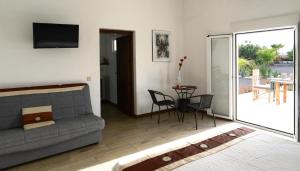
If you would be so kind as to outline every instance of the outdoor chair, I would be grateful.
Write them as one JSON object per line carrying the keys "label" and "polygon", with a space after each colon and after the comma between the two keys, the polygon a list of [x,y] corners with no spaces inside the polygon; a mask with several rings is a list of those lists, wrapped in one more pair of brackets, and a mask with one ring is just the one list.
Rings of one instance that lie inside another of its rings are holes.
{"label": "outdoor chair", "polygon": [[[271,84],[260,84],[260,76],[259,71],[260,73],[259,69],[255,69],[253,70],[252,79],[252,88],[253,96],[253,100],[257,100],[259,97],[260,96],[267,93],[268,95],[268,101],[270,104],[271,100],[271,95],[272,89],[270,85]],[[263,92],[263,93],[261,92],[262,90]]]}
{"label": "outdoor chair", "polygon": [[[160,122],[160,115],[161,107],[165,106],[167,108],[170,118],[170,112],[169,107],[174,108],[175,108],[174,115],[176,112],[178,119],[179,120],[180,120],[179,116],[176,110],[176,104],[175,100],[172,96],[164,94],[161,92],[153,90],[148,90],[148,93],[149,91],[153,103],[152,104],[151,112],[150,115],[152,119],[152,117],[154,105],[157,105],[159,109],[158,112],[158,125]],[[157,97],[160,96],[160,98]]]}
{"label": "outdoor chair", "polygon": [[[213,100],[213,95],[209,94],[202,94],[204,95],[199,95],[190,97],[191,101],[191,103],[187,106],[190,110],[190,111],[194,112],[194,117],[196,126],[196,130],[198,129],[197,118],[198,112],[201,112],[202,116],[202,121],[203,119],[204,114],[207,114],[207,110],[211,108],[212,98]],[[213,112],[212,113],[214,124],[215,127],[216,125],[215,116]],[[199,101],[193,102],[192,102],[194,98],[199,98]],[[184,116],[183,114],[182,118],[182,122],[183,122]]]}

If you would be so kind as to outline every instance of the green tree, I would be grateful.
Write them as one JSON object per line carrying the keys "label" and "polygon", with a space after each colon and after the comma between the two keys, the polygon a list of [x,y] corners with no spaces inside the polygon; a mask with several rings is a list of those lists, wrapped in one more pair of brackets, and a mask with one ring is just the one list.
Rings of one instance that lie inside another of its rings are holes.
{"label": "green tree", "polygon": [[275,50],[276,54],[275,60],[279,61],[280,59],[281,61],[278,50],[284,47],[284,45],[282,44],[273,44],[272,43],[271,48]]}
{"label": "green tree", "polygon": [[256,56],[257,58],[257,53],[260,48],[261,50],[260,46],[252,44],[251,43],[246,41],[245,44],[240,45],[239,48],[239,57],[242,58],[242,57],[249,60],[255,60]]}
{"label": "green tree", "polygon": [[276,50],[278,54],[278,50],[284,47],[284,45],[282,44],[272,44],[271,47],[272,48]]}
{"label": "green tree", "polygon": [[[284,47],[284,45],[282,44],[273,44],[272,43],[271,48],[264,47],[260,47],[259,45],[250,44],[252,43],[247,41],[245,43],[239,46],[239,59],[238,64],[239,62],[239,72],[243,77],[251,75],[252,71],[254,68],[258,68],[260,71],[262,77],[265,78],[272,75],[276,75],[277,73],[271,71],[270,64],[274,63],[275,60],[279,60],[280,59],[278,50]],[[288,52],[289,58],[289,59],[293,59],[293,52]]]}
{"label": "green tree", "polygon": [[272,44],[271,47],[272,48],[276,49],[280,49],[284,47],[284,45],[282,44]]}
{"label": "green tree", "polygon": [[239,73],[242,77],[249,76],[252,74],[252,70],[256,67],[255,62],[252,60],[248,60],[246,59],[241,57],[241,58],[238,59]]}
{"label": "green tree", "polygon": [[293,61],[294,59],[294,50],[293,49],[287,52],[288,58],[287,60],[289,61]]}
{"label": "green tree", "polygon": [[273,63],[273,62],[277,56],[276,49],[271,48],[267,48],[265,47],[261,49],[257,52],[257,58],[256,56],[255,63],[258,65],[268,65],[272,63]]}
{"label": "green tree", "polygon": [[257,68],[259,68],[260,73],[262,77],[262,78],[266,78],[272,76],[272,72],[271,68],[267,65],[261,65]]}
{"label": "green tree", "polygon": [[263,78],[265,78],[271,75],[272,73],[271,69],[270,69],[269,65],[274,62],[274,61],[277,57],[277,54],[276,49],[272,48],[267,48],[265,47],[261,49],[257,52],[257,58],[255,60],[256,65],[257,65],[260,70],[260,72]]}

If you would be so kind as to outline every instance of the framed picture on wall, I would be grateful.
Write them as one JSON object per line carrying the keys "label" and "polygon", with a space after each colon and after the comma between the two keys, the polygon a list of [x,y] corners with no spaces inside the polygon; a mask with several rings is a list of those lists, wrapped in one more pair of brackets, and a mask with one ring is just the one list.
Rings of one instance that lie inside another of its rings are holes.
{"label": "framed picture on wall", "polygon": [[154,62],[169,62],[171,59],[171,33],[170,31],[154,30],[152,32],[152,44],[153,42],[152,49],[152,56]]}

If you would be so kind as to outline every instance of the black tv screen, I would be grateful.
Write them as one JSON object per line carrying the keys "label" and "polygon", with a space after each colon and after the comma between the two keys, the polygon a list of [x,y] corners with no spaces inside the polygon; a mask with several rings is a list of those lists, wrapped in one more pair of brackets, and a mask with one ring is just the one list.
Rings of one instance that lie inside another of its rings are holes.
{"label": "black tv screen", "polygon": [[79,25],[60,24],[40,23],[33,23],[33,38],[34,48],[78,48],[79,27]]}

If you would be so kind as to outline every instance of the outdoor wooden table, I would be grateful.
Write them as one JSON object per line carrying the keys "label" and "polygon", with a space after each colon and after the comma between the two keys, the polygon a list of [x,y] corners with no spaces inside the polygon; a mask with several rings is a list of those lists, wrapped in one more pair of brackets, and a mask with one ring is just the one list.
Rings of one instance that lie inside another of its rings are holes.
{"label": "outdoor wooden table", "polygon": [[276,78],[272,78],[271,80],[270,78],[271,85],[274,85],[271,87],[274,87],[275,98],[277,106],[278,105],[280,105],[280,87],[282,84],[283,88],[283,103],[286,103],[287,101],[287,95],[288,85],[292,85],[295,83],[292,80],[288,79]]}

